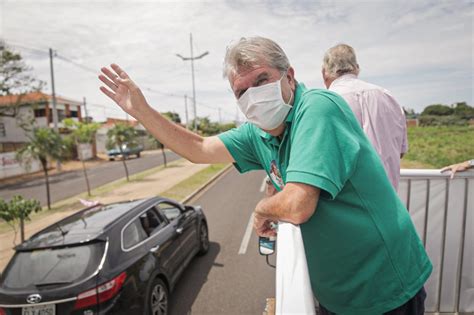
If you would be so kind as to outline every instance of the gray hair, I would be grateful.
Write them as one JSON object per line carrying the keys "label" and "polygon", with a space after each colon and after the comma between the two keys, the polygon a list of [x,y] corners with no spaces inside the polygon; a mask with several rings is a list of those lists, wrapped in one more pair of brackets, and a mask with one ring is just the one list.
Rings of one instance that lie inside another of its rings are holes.
{"label": "gray hair", "polygon": [[277,43],[269,39],[262,37],[252,37],[244,38],[243,36],[240,40],[230,44],[227,48],[224,63],[223,77],[226,78],[244,69],[251,69],[258,66],[265,65],[277,69],[282,73],[286,72],[289,69],[290,65],[289,61],[285,53]]}
{"label": "gray hair", "polygon": [[327,76],[334,79],[345,74],[351,73],[357,75],[359,74],[359,66],[357,62],[355,53],[354,49],[350,46],[345,44],[338,44],[327,51],[324,56],[323,63],[323,68]]}

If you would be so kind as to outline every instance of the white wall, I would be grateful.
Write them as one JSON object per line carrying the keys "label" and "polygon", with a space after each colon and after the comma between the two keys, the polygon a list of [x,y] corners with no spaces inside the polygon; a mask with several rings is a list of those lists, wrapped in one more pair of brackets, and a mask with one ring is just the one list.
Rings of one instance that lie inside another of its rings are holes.
{"label": "white wall", "polygon": [[41,170],[41,165],[39,161],[33,160],[31,163],[29,168],[25,165],[20,164],[15,158],[16,152],[9,152],[7,153],[0,153],[0,178],[5,178],[13,176],[25,174],[31,172],[35,172]]}
{"label": "white wall", "polygon": [[[24,142],[28,140],[23,129],[18,126],[17,118],[13,117],[9,117],[1,116],[0,120],[5,126],[5,136],[0,134],[0,142]],[[21,116],[25,117],[33,115],[32,109],[28,107],[20,107],[17,116]]]}

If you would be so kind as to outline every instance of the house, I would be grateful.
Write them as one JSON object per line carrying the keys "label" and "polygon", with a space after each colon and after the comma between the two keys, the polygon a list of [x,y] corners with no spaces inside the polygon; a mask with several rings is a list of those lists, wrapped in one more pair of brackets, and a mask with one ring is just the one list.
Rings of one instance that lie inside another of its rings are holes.
{"label": "house", "polygon": [[[53,128],[53,103],[51,95],[40,92],[34,92],[23,95],[14,95],[0,96],[0,153],[17,151],[27,140],[25,132],[19,125],[19,120],[27,118],[33,118],[37,126]],[[81,102],[57,96],[56,100],[58,116],[58,126],[61,132],[65,131],[61,122],[66,118],[71,118],[82,122]]]}
{"label": "house", "polygon": [[[0,96],[0,178],[4,178],[37,171],[40,170],[40,164],[35,160],[28,168],[16,161],[15,152],[23,146],[28,140],[26,132],[21,126],[21,122],[28,122],[34,120],[34,124],[39,127],[54,127],[52,115],[53,109],[52,96],[41,92],[33,92],[29,94]],[[58,116],[58,125],[60,133],[65,133],[66,131],[62,123],[65,118],[71,118],[75,120],[82,121],[81,102],[72,100],[57,96],[56,100]]]}

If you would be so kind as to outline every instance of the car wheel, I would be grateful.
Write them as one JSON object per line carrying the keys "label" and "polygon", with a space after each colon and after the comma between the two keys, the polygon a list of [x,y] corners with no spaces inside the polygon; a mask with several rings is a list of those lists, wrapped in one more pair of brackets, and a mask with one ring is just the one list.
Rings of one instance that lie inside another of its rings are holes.
{"label": "car wheel", "polygon": [[198,254],[199,255],[204,255],[208,252],[209,248],[209,237],[207,225],[206,226],[205,222],[201,222],[201,226],[199,235],[200,239],[200,248]]}
{"label": "car wheel", "polygon": [[169,296],[168,289],[165,283],[159,278],[155,278],[152,284],[149,295],[148,302],[148,315],[168,315],[168,306]]}
{"label": "car wheel", "polygon": [[138,152],[136,156],[138,157],[136,158],[140,158],[140,152]]}

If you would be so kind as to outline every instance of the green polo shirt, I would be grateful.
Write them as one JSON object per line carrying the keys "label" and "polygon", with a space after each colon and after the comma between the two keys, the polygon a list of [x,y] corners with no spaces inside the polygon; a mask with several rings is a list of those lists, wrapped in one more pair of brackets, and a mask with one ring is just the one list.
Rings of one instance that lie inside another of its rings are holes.
{"label": "green polo shirt", "polygon": [[322,190],[314,215],[301,227],[313,292],[317,299],[328,309],[338,314],[364,315],[381,314],[403,305],[421,289],[432,271],[432,266],[406,209],[393,189],[376,152],[368,140],[347,103],[338,95],[326,90],[308,90],[301,83],[296,88],[294,105],[286,120],[287,125],[281,141],[249,123],[219,135],[228,150],[234,158],[236,168],[241,172],[264,169],[279,189],[275,174],[282,177],[282,184],[290,182],[306,183]]}

